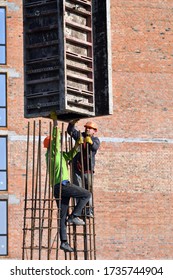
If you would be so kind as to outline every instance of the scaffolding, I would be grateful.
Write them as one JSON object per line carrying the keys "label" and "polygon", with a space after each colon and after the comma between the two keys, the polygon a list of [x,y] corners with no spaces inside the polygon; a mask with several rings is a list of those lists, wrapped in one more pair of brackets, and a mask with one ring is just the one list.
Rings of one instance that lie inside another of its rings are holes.
{"label": "scaffolding", "polygon": [[[45,152],[43,148],[42,125],[41,120],[37,122],[34,120],[32,124],[28,121],[27,134],[26,170],[25,194],[24,203],[23,230],[22,260],[56,260],[60,259],[73,260],[96,260],[95,217],[91,218],[87,217],[86,212],[88,204],[83,211],[82,217],[86,224],[82,226],[77,226],[73,224],[67,224],[68,243],[74,248],[74,252],[65,252],[59,249],[60,214],[61,208],[61,191],[59,196],[58,203],[59,207],[58,208],[53,193],[52,180],[50,174],[50,163],[46,165]],[[61,152],[70,150],[73,145],[73,141],[64,129],[64,125],[62,122],[61,135]],[[69,173],[72,182],[73,179],[73,168],[72,163],[69,163]],[[71,213],[76,201],[71,198],[69,208],[69,214]],[[51,138],[52,132],[52,124],[50,121],[48,129],[48,134]],[[91,186],[93,209],[94,213],[94,204],[93,189]],[[87,162],[89,162],[89,148],[87,151]],[[82,145],[79,149],[82,155]],[[83,178],[82,180],[83,184],[82,187],[85,187]],[[83,177],[83,170],[81,176]]]}

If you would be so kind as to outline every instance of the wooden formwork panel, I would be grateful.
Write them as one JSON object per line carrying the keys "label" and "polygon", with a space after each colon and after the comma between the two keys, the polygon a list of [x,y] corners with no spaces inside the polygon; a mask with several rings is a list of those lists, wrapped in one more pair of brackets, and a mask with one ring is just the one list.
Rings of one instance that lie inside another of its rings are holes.
{"label": "wooden formwork panel", "polygon": [[[101,72],[105,66],[107,72],[107,61],[103,57],[104,66],[100,68],[100,63],[98,59],[99,53],[103,56],[103,52],[98,51],[98,41],[102,49],[100,42],[96,39],[96,35],[100,36],[98,32],[107,32],[106,28],[99,31],[97,23],[95,28],[93,25],[100,12],[97,1],[89,0],[23,0],[24,36],[24,88],[25,110],[25,117],[48,117],[51,111],[55,111],[61,120],[65,120],[103,115],[105,109],[105,114],[109,114],[110,110],[105,108],[105,105],[110,106],[108,95],[110,95],[107,89],[107,81]],[[100,83],[100,76],[106,80],[102,82],[103,94],[96,83]],[[103,9],[102,13],[107,13],[106,9]],[[107,38],[102,36],[101,41]],[[96,68],[98,73],[94,74]],[[104,52],[105,57],[108,52]]]}
{"label": "wooden formwork panel", "polygon": [[87,110],[90,115],[95,115],[94,96],[94,66],[93,62],[92,23],[92,5],[91,1],[66,0],[64,7],[64,35],[65,57],[65,74],[66,86],[65,90],[66,94],[67,109],[70,109],[72,107],[80,112],[87,113]]}

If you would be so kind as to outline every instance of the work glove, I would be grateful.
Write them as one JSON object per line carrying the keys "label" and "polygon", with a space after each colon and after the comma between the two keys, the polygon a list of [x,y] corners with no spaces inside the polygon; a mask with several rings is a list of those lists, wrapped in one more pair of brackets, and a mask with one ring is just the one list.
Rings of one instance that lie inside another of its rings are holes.
{"label": "work glove", "polygon": [[80,137],[77,141],[78,146],[79,145],[84,143],[83,137],[81,135]]}
{"label": "work glove", "polygon": [[55,121],[56,119],[57,121],[57,116],[55,112],[51,112],[50,114],[50,118]]}
{"label": "work glove", "polygon": [[93,143],[93,142],[90,136],[86,136],[85,138],[85,142],[90,144],[91,146]]}

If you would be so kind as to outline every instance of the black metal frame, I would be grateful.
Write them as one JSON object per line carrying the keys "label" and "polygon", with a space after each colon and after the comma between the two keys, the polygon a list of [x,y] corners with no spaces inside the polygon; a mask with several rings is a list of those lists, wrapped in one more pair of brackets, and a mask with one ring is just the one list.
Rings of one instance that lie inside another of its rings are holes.
{"label": "black metal frame", "polygon": [[[110,28],[109,30],[110,14],[110,0],[103,0],[100,5],[100,0],[82,1],[84,0],[71,0],[66,3],[66,0],[33,1],[23,0],[24,36],[24,84],[25,114],[25,118],[42,117],[49,117],[52,110],[58,114],[58,119],[65,121],[112,114],[111,59]],[[85,19],[85,23],[80,24],[80,16]],[[78,39],[78,33],[81,34]],[[66,33],[70,30],[69,34]]]}

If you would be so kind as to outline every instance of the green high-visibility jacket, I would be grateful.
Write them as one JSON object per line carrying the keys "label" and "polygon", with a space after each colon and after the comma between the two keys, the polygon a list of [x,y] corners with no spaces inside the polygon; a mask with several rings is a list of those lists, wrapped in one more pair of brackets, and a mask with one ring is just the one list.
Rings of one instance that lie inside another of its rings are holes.
{"label": "green high-visibility jacket", "polygon": [[[50,174],[50,178],[51,184],[52,186],[61,182],[65,180],[69,180],[68,163],[68,161],[72,160],[75,155],[77,154],[78,150],[75,146],[68,152],[62,152],[62,156],[60,149],[61,149],[60,144],[61,133],[59,128],[54,127],[53,129],[52,138],[51,144],[49,149],[47,149],[46,156],[46,161],[49,168]],[[62,165],[61,163],[62,160]]]}

